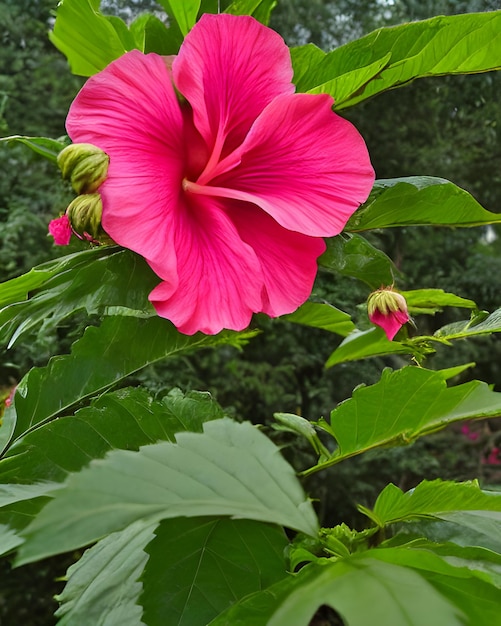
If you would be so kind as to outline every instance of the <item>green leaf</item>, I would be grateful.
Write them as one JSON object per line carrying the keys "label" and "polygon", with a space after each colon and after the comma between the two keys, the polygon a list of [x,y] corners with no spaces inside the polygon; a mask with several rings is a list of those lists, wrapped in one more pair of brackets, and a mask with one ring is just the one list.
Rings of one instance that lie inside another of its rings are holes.
{"label": "green leaf", "polygon": [[118,17],[111,21],[98,12],[99,0],[64,0],[58,5],[55,25],[53,31],[48,35],[51,41],[67,58],[73,73],[82,76],[90,76],[100,71],[112,61],[121,56],[132,47],[126,46],[123,40],[123,29],[119,29],[117,23]]}
{"label": "green leaf", "polygon": [[303,437],[313,445],[313,442],[317,435],[314,427],[310,421],[300,416],[287,413],[274,413],[274,418],[280,424],[276,425],[272,425],[277,429],[291,432]]}
{"label": "green leaf", "polygon": [[104,16],[108,22],[112,25],[117,34],[125,49],[126,50],[130,50],[137,47],[134,36],[129,30],[127,26],[123,20],[115,16],[111,15]]}
{"label": "green leaf", "polygon": [[452,543],[439,546],[431,545],[430,549],[440,556],[447,562],[456,567],[467,567],[487,574],[491,582],[496,586],[501,588],[501,555],[488,549],[468,546],[466,547],[459,546]]}
{"label": "green leaf", "polygon": [[57,140],[44,137],[32,137],[26,136],[15,135],[11,136],[0,138],[0,142],[4,141],[9,143],[14,142],[20,143],[28,147],[37,154],[46,158],[56,164],[57,164],[57,156],[61,150],[65,148],[68,144],[68,141]]}
{"label": "green leaf", "polygon": [[40,511],[47,503],[49,497],[44,496],[27,500],[20,500],[4,507],[0,511],[0,530],[3,526],[7,529],[5,534],[0,535],[0,555],[4,555],[10,552],[22,544],[24,540],[21,536],[22,530],[27,527]]}
{"label": "green leaf", "polygon": [[11,528],[5,524],[0,524],[0,555],[4,555],[10,552],[16,548],[22,543],[23,539],[19,536],[17,531]]}
{"label": "green leaf", "polygon": [[475,367],[476,363],[471,361],[470,363],[462,364],[461,365],[439,370],[437,370],[441,375],[444,380],[449,380],[457,376],[465,371],[470,368]]}
{"label": "green leaf", "polygon": [[367,358],[391,354],[412,354],[414,350],[413,346],[396,341],[390,341],[382,329],[374,326],[368,330],[362,331],[356,329],[348,335],[330,356],[326,363],[326,367],[328,368],[341,363]]}
{"label": "green leaf", "polygon": [[358,92],[362,91],[368,82],[377,77],[388,64],[391,58],[391,53],[382,50],[379,55],[362,67],[358,64],[353,68],[353,60],[348,58],[340,60],[331,53],[327,54],[312,44],[307,45],[291,49],[291,55],[294,71],[293,81],[296,85],[299,92],[306,92],[315,94],[326,93],[334,97],[334,109],[343,109],[343,104]]}
{"label": "green leaf", "polygon": [[429,540],[437,544],[444,544],[449,543],[466,548],[477,547],[496,552],[497,554],[501,554],[501,534],[499,530],[499,519],[496,519],[497,512],[491,513],[485,510],[478,515],[473,511],[459,511],[453,514],[447,514],[447,519],[439,519],[434,517],[418,519],[417,521],[407,521],[397,526],[398,531],[391,541],[400,542],[409,542]]}
{"label": "green leaf", "polygon": [[41,335],[56,326],[79,310],[84,310],[90,315],[116,312],[143,317],[154,315],[153,309],[148,300],[148,293],[158,284],[158,278],[141,257],[130,251],[107,246],[73,254],[44,264],[33,269],[29,273],[0,285],[0,303],[5,306],[0,310],[0,341],[11,347],[18,339],[36,331]]}
{"label": "green leaf", "polygon": [[415,176],[413,177],[377,180],[368,199],[353,215],[346,226],[347,231],[361,231],[372,229],[414,225],[440,225],[469,227],[501,222],[501,217],[484,209],[469,193],[445,179],[425,176]]}
{"label": "green leaf", "polygon": [[326,303],[306,302],[298,309],[293,313],[282,317],[283,320],[315,328],[320,328],[345,337],[353,331],[355,327],[348,314]]}
{"label": "green leaf", "polygon": [[304,472],[305,475],[334,464],[353,456],[381,446],[396,445],[405,445],[426,434],[437,431],[455,421],[485,417],[501,416],[501,394],[490,390],[487,384],[479,381],[473,381],[453,387],[447,387],[441,373],[412,366],[408,366],[396,371],[385,369],[379,382],[371,386],[361,386],[355,389],[352,397],[339,405],[331,413],[330,426],[324,422],[321,426],[337,440],[338,447],[330,460]]}
{"label": "green leaf", "polygon": [[147,547],[149,559],[142,577],[144,588],[140,603],[144,606],[144,620],[150,626],[162,626],[175,623],[180,626],[203,626],[237,600],[277,582],[286,576],[284,550],[288,542],[281,528],[255,521],[220,518],[178,518],[170,520],[164,520],[156,530],[156,537]]}
{"label": "green leaf", "polygon": [[[39,497],[59,487],[71,472],[77,472],[88,464],[92,459],[101,458],[112,449],[138,450],[141,445],[165,440],[173,442],[175,433],[183,431],[202,432],[204,422],[223,417],[222,409],[213,401],[208,393],[192,392],[184,395],[178,390],[173,390],[159,402],[153,401],[146,391],[141,389],[124,389],[98,397],[91,406],[80,410],[74,416],[56,420],[17,439],[0,462],[0,493],[5,494],[0,512],[0,522],[11,527],[13,533],[24,528],[41,509],[48,499]],[[0,554],[12,548],[8,535],[0,543]],[[16,546],[23,541],[17,537]]]}
{"label": "green leaf", "polygon": [[[383,624],[387,626],[429,626],[433,624],[443,624],[449,626],[464,626],[463,614],[422,575],[410,567],[405,567],[374,558],[373,554],[380,551],[372,551],[335,561],[309,564],[296,575],[276,584],[265,591],[251,595],[235,605],[211,622],[209,626],[282,626],[286,624],[297,626],[308,626],[317,610],[324,605],[330,606],[341,615],[345,623],[351,626],[366,626],[370,624]],[[455,568],[448,566],[448,572],[455,572]]]}
{"label": "green leaf", "polygon": [[490,583],[490,576],[486,576],[483,571],[474,569],[470,567],[453,567],[445,560],[427,549],[381,549],[375,550],[370,553],[372,557],[389,564],[395,564],[412,568],[425,578],[440,593],[443,598],[447,598],[468,620],[459,622],[479,626],[491,626],[499,617],[499,608],[501,601],[501,588]]}
{"label": "green leaf", "polygon": [[[450,542],[436,543],[429,541],[423,537],[412,539],[412,548],[429,550],[438,555],[446,562],[455,567],[466,567],[475,571],[477,575],[484,574],[486,580],[492,584],[501,588],[501,554],[486,548],[468,545],[465,547]],[[389,540],[384,542],[380,547],[403,547],[402,542],[405,542],[405,535],[399,534]]]}
{"label": "green leaf", "polygon": [[374,290],[384,285],[390,285],[394,283],[395,278],[399,273],[390,258],[385,254],[373,246],[365,239],[359,235],[344,234],[327,240],[327,250],[319,259],[319,266],[333,272],[361,280],[367,284]]}
{"label": "green leaf", "polygon": [[90,396],[101,392],[118,383],[131,374],[150,364],[165,358],[189,353],[193,350],[227,344],[239,346],[256,333],[234,333],[226,330],[216,335],[204,335],[200,333],[190,336],[179,333],[168,320],[157,317],[146,319],[116,316],[106,318],[100,326],[87,328],[82,338],[73,345],[71,355],[53,357],[45,368],[33,368],[19,383],[14,401],[17,418],[14,435],[18,436],[33,427],[66,413],[74,406]]}
{"label": "green leaf", "polygon": [[422,77],[483,72],[501,68],[501,11],[443,16],[390,28],[381,28],[360,39],[348,43],[326,54],[310,46],[305,50],[301,48],[292,51],[297,86],[299,91],[320,92],[330,93],[335,99],[337,109],[346,108],[384,91],[404,85],[413,80]]}
{"label": "green leaf", "polygon": [[168,29],[163,22],[153,15],[149,14],[142,14],[133,21],[130,26],[130,30],[135,40],[137,47],[145,53],[154,52],[161,55],[172,55],[177,53],[182,42],[182,36],[178,28],[172,25]]}
{"label": "green leaf", "polygon": [[229,13],[235,15],[250,15],[262,23],[267,25],[269,21],[271,13],[276,4],[276,0],[235,0],[225,9],[225,13]]}
{"label": "green leaf", "polygon": [[[140,388],[129,388],[102,395],[94,400],[90,406],[79,410],[74,416],[55,420],[17,439],[11,446],[0,463],[0,494],[2,489],[11,488],[28,490],[32,484],[11,485],[7,483],[36,483],[41,480],[63,482],[70,472],[79,471],[93,459],[104,457],[107,452],[113,449],[138,450],[140,446],[164,440],[174,442],[174,435],[182,431],[201,432],[206,421],[223,418],[224,412],[208,393],[192,392],[185,395],[178,390],[173,390],[159,402],[153,400],[145,390]],[[45,491],[40,491],[42,483],[35,494],[25,496],[41,495],[49,490],[50,482]],[[15,501],[22,499],[18,493]]]}
{"label": "green leaf", "polygon": [[31,499],[49,493],[60,486],[58,483],[45,481],[47,482],[36,482],[32,484],[0,484],[0,508],[13,503]]}
{"label": "green leaf", "polygon": [[223,515],[274,523],[315,535],[318,527],[312,504],[306,499],[292,467],[282,458],[277,447],[264,435],[249,423],[238,424],[227,418],[206,423],[203,433],[178,433],[175,444],[165,442],[143,447],[137,452],[113,451],[103,460],[97,460],[77,474],[71,474],[62,490],[51,493],[54,497],[25,532],[26,541],[20,549],[20,563],[33,561],[48,555],[65,552],[90,543],[109,533],[117,531],[138,520],[158,520],[183,516]]}
{"label": "green leaf", "polygon": [[59,619],[58,626],[72,625],[91,626],[102,624],[120,624],[120,626],[137,626],[142,624],[142,610],[137,602],[141,592],[142,586],[138,579],[148,559],[144,547],[153,539],[155,524],[138,521],[120,532],[111,534],[86,551],[79,561],[70,567],[67,574],[68,581],[62,593],[55,598],[62,604],[55,614]]}
{"label": "green leaf", "polygon": [[182,2],[175,0],[158,0],[159,4],[163,7],[171,18],[175,20],[183,36],[185,36],[193,26],[195,24],[202,0],[182,0]]}
{"label": "green leaf", "polygon": [[501,308],[494,311],[491,315],[486,316],[485,312],[481,312],[480,315],[473,315],[470,319],[449,324],[441,328],[435,332],[434,336],[445,340],[458,339],[487,334],[497,332],[501,332]]}
{"label": "green leaf", "polygon": [[495,514],[489,518],[501,521],[501,494],[482,491],[476,482],[457,483],[438,479],[433,481],[423,481],[414,489],[405,493],[393,484],[389,484],[379,495],[372,512],[372,519],[377,520],[380,526],[423,517],[434,517],[442,519],[449,519],[450,515],[458,512],[471,511],[479,517],[483,517],[483,512],[491,512]]}
{"label": "green leaf", "polygon": [[446,514],[448,519],[428,518],[423,518],[416,521],[407,521],[397,526],[398,532],[392,540],[396,542],[422,542],[426,539],[437,544],[453,543],[455,545],[467,548],[476,547],[483,548],[501,554],[501,539],[499,531],[499,516],[497,512],[492,513],[487,511],[477,513],[473,511],[460,511],[454,513]]}
{"label": "green leaf", "polygon": [[410,312],[414,314],[428,313],[433,314],[440,311],[446,306],[474,309],[478,307],[474,301],[460,297],[454,294],[445,292],[441,289],[418,289],[420,290],[404,291],[399,292],[405,297]]}

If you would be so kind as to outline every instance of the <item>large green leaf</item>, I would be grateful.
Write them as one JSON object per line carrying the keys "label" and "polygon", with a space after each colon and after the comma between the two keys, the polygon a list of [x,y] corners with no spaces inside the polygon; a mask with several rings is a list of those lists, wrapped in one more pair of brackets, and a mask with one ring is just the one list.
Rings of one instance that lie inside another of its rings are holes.
{"label": "large green leaf", "polygon": [[367,626],[371,624],[390,626],[429,626],[433,624],[452,626],[464,626],[466,615],[459,599],[447,597],[454,595],[444,593],[442,588],[452,583],[466,591],[470,585],[469,597],[488,609],[485,617],[477,624],[487,626],[492,618],[492,606],[488,601],[499,600],[501,592],[483,581],[475,578],[474,574],[466,569],[455,568],[436,555],[417,551],[392,549],[394,550],[374,550],[335,561],[311,564],[302,569],[298,574],[274,585],[267,590],[249,596],[212,621],[209,626],[282,626],[286,624],[297,626],[307,626],[319,607],[325,605],[330,606],[340,614],[348,626]]}
{"label": "large green leaf", "polygon": [[431,550],[443,558],[447,562],[456,567],[466,567],[480,571],[488,575],[489,580],[498,587],[501,588],[501,554],[488,549],[472,546],[463,547],[452,543],[441,545],[431,544],[429,541],[424,547]]}
{"label": "large green leaf", "polygon": [[365,239],[359,235],[344,234],[327,240],[327,250],[318,260],[320,267],[363,281],[373,289],[377,289],[383,285],[391,285],[399,273],[390,258],[385,254],[373,246]]}
{"label": "large green leaf", "polygon": [[[41,509],[48,499],[40,497],[59,487],[69,473],[79,471],[93,459],[101,458],[112,449],[138,450],[140,446],[164,440],[173,441],[175,433],[183,431],[201,432],[204,422],[224,417],[222,410],[207,393],[191,392],[185,395],[178,390],[173,390],[159,402],[153,401],[146,391],[141,389],[123,389],[113,393],[105,394],[96,399],[90,406],[80,410],[74,416],[56,420],[19,438],[10,448],[0,463],[0,494],[4,495],[0,512],[0,522],[9,528],[16,545],[23,541],[17,535]],[[0,543],[0,554],[13,548],[10,534],[3,534]]]}
{"label": "large green leaf", "polygon": [[201,0],[184,0],[181,2],[178,0],[158,0],[160,5],[165,9],[169,16],[175,20],[183,36],[187,36],[186,35],[195,23],[201,6]]}
{"label": "large green leaf", "polygon": [[142,586],[138,579],[149,557],[143,549],[153,539],[155,524],[139,521],[120,532],[111,534],[86,551],[79,561],[70,567],[67,574],[68,581],[62,593],[56,597],[62,604],[55,614],[60,618],[57,625],[100,626],[115,624],[122,626],[141,626],[142,610],[137,602],[141,592]]}
{"label": "large green leaf", "polygon": [[[501,554],[489,548],[479,547],[474,543],[470,545],[461,545],[444,540],[433,542],[424,537],[406,532],[398,532],[397,534],[380,544],[382,548],[395,547],[406,547],[429,550],[436,554],[455,567],[466,567],[476,571],[477,575],[484,574],[487,581],[501,589]],[[419,526],[423,527],[425,523],[447,525],[442,522],[420,522],[416,524],[402,523],[401,527],[407,530],[409,526]]]}
{"label": "large green leaf", "polygon": [[299,92],[320,93],[327,93],[333,96],[335,100],[334,107],[341,110],[346,100],[364,88],[368,82],[377,77],[388,64],[391,58],[391,53],[387,51],[380,51],[379,55],[371,60],[362,58],[358,60],[352,59],[345,59],[344,65],[340,65],[341,60],[332,56],[335,51],[327,54],[311,43],[291,50],[291,54],[294,71],[294,81]]}
{"label": "large green leaf", "polygon": [[[475,547],[501,554],[501,537],[499,531],[500,525],[498,512],[481,511],[477,513],[473,511],[459,511],[452,513],[443,513],[440,519],[435,517],[418,519],[417,521],[407,521],[397,526],[397,534],[391,539],[399,544],[403,542],[408,543],[422,542],[426,539],[437,544],[443,545],[449,543],[467,549]],[[363,511],[368,514],[367,510]]]}
{"label": "large green leaf", "polygon": [[283,317],[284,320],[311,327],[320,328],[345,337],[353,331],[355,327],[349,315],[327,303],[307,302],[296,311]]}
{"label": "large green leaf", "polygon": [[[501,604],[501,590],[498,585],[492,584],[490,575],[486,575],[483,571],[483,562],[479,563],[479,569],[475,569],[475,564],[453,566],[445,559],[440,557],[435,553],[426,549],[409,549],[405,547],[401,549],[379,549],[370,552],[370,556],[388,564],[394,564],[411,568],[425,578],[440,593],[443,598],[447,598],[456,609],[465,616],[467,620],[459,622],[479,626],[488,626],[499,619],[499,608]],[[445,624],[449,622],[438,621]]]}
{"label": "large green leaf", "polygon": [[371,386],[362,386],[355,389],[353,396],[333,410],[330,417],[330,425],[321,420],[320,425],[336,439],[338,446],[330,459],[305,472],[309,473],[378,447],[392,445],[405,445],[424,435],[441,429],[454,421],[484,417],[501,416],[501,393],[493,392],[484,382],[474,381],[448,388],[442,373],[412,366],[408,366],[396,371],[384,370],[379,382]]}
{"label": "large green leaf", "polygon": [[10,280],[0,283],[0,306],[2,309],[10,304],[27,300],[35,292],[43,286],[47,288],[48,280],[60,274],[62,274],[68,271],[77,271],[79,268],[105,258],[111,254],[120,253],[120,249],[116,247],[97,247],[92,249],[72,254],[49,261],[35,267],[25,274]]}
{"label": "large green leaf", "polygon": [[393,354],[413,354],[415,351],[414,347],[410,344],[397,341],[390,341],[383,330],[379,327],[375,326],[367,330],[363,331],[356,329],[350,333],[329,357],[326,363],[327,368],[342,363],[372,357]]}
{"label": "large green leaf", "polygon": [[176,24],[170,26],[169,28],[160,20],[156,16],[146,13],[139,16],[132,22],[129,28],[132,35],[138,48],[145,53],[153,52],[163,55],[172,55],[177,53],[182,42],[182,36]]}
{"label": "large green leaf", "polygon": [[481,517],[483,512],[490,512],[495,514],[487,517],[501,521],[501,494],[482,491],[476,482],[457,483],[438,479],[433,481],[423,481],[414,489],[405,493],[393,484],[389,484],[379,495],[370,517],[381,527],[391,523],[411,520],[423,517],[434,517],[442,519],[450,519],[450,515],[458,512],[471,511]]}
{"label": "large green leaf", "polygon": [[105,459],[95,461],[87,468],[70,476],[62,489],[52,493],[54,497],[25,532],[26,542],[20,548],[20,562],[26,562],[81,547],[138,520],[158,520],[183,516],[224,515],[279,524],[313,535],[317,533],[317,520],[311,503],[305,496],[292,468],[281,456],[278,448],[263,434],[249,423],[239,424],[226,418],[204,424],[204,433],[178,433],[175,444],[165,442],[143,447],[137,452],[119,450],[111,452]]}
{"label": "large green leaf", "polygon": [[[10,407],[4,416],[5,438],[14,425],[13,436],[17,437],[26,431],[57,416],[67,414],[69,410],[83,400],[108,388],[146,366],[165,358],[189,353],[193,350],[227,344],[239,346],[256,333],[251,332],[243,333],[224,331],[216,335],[204,335],[200,333],[190,336],[179,333],[169,321],[158,317],[143,319],[133,317],[113,316],[104,319],[100,327],[88,327],[82,338],[73,345],[71,355],[53,357],[45,368],[33,368],[19,383],[14,400],[15,414]],[[0,431],[0,442],[5,445],[8,441],[2,440],[3,427]]]}
{"label": "large green leaf", "polygon": [[484,311],[477,315],[473,315],[470,320],[466,320],[452,323],[445,326],[436,331],[434,335],[439,338],[447,340],[466,338],[468,337],[501,332],[501,307],[488,316]]}
{"label": "large green leaf", "polygon": [[[97,397],[89,407],[82,408],[73,416],[55,420],[22,436],[13,443],[0,462],[0,492],[8,487],[27,490],[32,484],[12,485],[8,483],[36,483],[40,481],[64,481],[69,473],[78,471],[89,463],[91,459],[101,458],[112,449],[138,450],[140,446],[164,440],[173,441],[175,433],[183,431],[202,432],[203,422],[223,418],[224,412],[208,393],[191,392],[184,395],[178,390],[173,390],[160,401],[153,401],[145,389],[137,388],[126,388]],[[25,496],[41,495],[40,488],[51,484],[47,482],[37,486],[37,494]],[[15,500],[24,499],[18,493]]]}
{"label": "large green leaf", "polygon": [[237,15],[251,15],[263,24],[267,25],[269,21],[271,13],[276,4],[276,0],[234,0],[225,10],[226,13]]}
{"label": "large green leaf", "polygon": [[475,302],[471,300],[463,298],[454,294],[446,292],[441,289],[420,289],[409,291],[401,291],[400,293],[405,297],[409,311],[413,314],[419,314],[423,313],[432,314],[439,312],[445,307],[453,307],[474,309],[478,307]]}
{"label": "large green leaf", "polygon": [[180,626],[203,626],[236,601],[251,593],[261,590],[286,577],[284,550],[288,542],[282,529],[276,526],[248,520],[234,520],[226,518],[178,518],[163,521],[155,532],[156,538],[146,547],[149,557],[142,578],[144,588],[141,600],[144,610],[144,618],[148,626],[162,626],[169,624]]}
{"label": "large green leaf", "polygon": [[436,17],[395,27],[379,29],[358,40],[346,44],[326,54],[311,45],[292,50],[295,80],[299,91],[315,93],[330,93],[335,99],[337,109],[343,109],[389,89],[395,88],[421,77],[482,72],[501,68],[501,11]]}
{"label": "large green leaf", "polygon": [[468,227],[501,222],[501,217],[484,209],[469,193],[444,179],[426,176],[413,176],[413,177],[377,180],[368,200],[356,211],[345,228],[350,231],[360,231],[398,226],[419,225],[442,225]]}
{"label": "large green leaf", "polygon": [[61,140],[57,140],[44,137],[31,137],[27,136],[13,135],[14,136],[2,137],[0,138],[0,142],[16,142],[25,145],[37,154],[46,158],[56,164],[59,152],[68,144],[67,141]]}
{"label": "large green leaf", "polygon": [[90,315],[116,312],[143,317],[154,315],[153,309],[148,300],[148,294],[158,282],[158,278],[141,257],[127,250],[110,247],[80,252],[40,265],[24,275],[0,285],[0,303],[4,305],[0,312],[0,342],[12,345],[18,339],[36,331],[41,334],[58,325],[77,311],[84,310]]}
{"label": "large green leaf", "polygon": [[122,55],[133,46],[127,46],[124,41],[123,32],[116,24],[117,18],[112,21],[99,13],[100,0],[63,0],[58,4],[56,20],[53,31],[49,35],[52,42],[67,58],[73,73],[84,76],[90,76],[105,68],[109,63]]}

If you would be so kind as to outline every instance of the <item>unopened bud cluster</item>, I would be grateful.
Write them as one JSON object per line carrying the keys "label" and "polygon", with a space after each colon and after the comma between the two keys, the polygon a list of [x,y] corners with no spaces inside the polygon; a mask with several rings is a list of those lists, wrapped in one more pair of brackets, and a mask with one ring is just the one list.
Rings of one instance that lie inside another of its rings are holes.
{"label": "unopened bud cluster", "polygon": [[80,238],[97,243],[110,242],[101,227],[102,207],[102,201],[98,189],[107,177],[109,158],[107,154],[94,145],[85,143],[76,143],[68,146],[59,153],[57,160],[63,179],[70,181],[73,188],[78,195],[69,205],[64,215],[49,224],[49,233],[53,235],[56,245],[68,245],[72,232]]}

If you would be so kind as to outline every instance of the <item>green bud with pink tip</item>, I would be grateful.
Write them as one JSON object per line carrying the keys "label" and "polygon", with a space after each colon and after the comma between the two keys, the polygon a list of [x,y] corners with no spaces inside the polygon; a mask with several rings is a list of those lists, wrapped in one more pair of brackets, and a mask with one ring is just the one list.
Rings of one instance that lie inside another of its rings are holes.
{"label": "green bud with pink tip", "polygon": [[383,329],[390,341],[394,338],[397,333],[404,324],[410,321],[405,298],[391,287],[386,287],[377,290],[370,294],[367,303],[368,314],[370,321]]}
{"label": "green bud with pink tip", "polygon": [[102,201],[99,193],[94,193],[90,194],[83,194],[76,197],[69,205],[66,212],[73,231],[82,238],[91,241],[98,241],[102,233],[101,225],[102,207]]}

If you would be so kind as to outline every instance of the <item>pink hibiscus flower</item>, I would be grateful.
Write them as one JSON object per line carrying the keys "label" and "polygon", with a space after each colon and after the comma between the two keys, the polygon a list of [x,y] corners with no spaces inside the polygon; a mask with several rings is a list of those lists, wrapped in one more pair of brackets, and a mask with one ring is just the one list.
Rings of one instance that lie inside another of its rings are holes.
{"label": "pink hibiscus flower", "polygon": [[309,297],[317,269],[316,259],[326,249],[322,237],[337,235],[369,193],[375,178],[366,147],[355,127],[332,112],[333,99],[327,95],[295,94],[289,50],[280,36],[248,16],[204,15],[188,34],[175,59],[131,51],[88,80],[70,108],[66,130],[74,142],[92,143],[110,155],[108,177],[99,189],[103,202],[102,227],[115,242],[142,255],[162,281],[149,296],[158,314],[171,320],[181,332],[191,334],[199,330],[213,335],[223,328],[245,329],[255,311],[277,316],[293,311]]}

